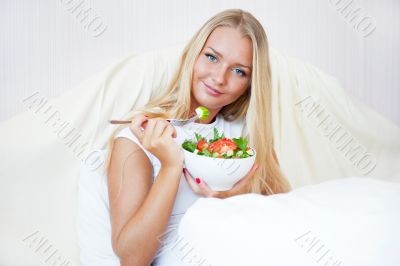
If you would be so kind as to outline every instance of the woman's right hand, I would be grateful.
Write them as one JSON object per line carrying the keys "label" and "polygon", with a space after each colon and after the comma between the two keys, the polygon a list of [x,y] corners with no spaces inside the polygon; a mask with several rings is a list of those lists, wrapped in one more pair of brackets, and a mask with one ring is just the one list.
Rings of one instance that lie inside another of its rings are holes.
{"label": "woman's right hand", "polygon": [[167,120],[160,118],[154,118],[150,119],[142,114],[134,115],[130,128],[135,135],[139,140],[144,148],[150,152],[160,160],[161,166],[168,167],[182,167],[184,157],[184,153],[177,143],[173,139],[178,135],[175,129]]}

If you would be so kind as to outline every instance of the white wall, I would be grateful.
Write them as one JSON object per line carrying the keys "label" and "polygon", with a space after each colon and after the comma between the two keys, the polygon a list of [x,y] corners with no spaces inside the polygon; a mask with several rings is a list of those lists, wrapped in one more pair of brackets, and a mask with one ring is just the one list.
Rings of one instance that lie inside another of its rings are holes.
{"label": "white wall", "polygon": [[[319,67],[324,71],[338,78],[348,92],[360,99],[400,126],[400,0],[264,0],[242,1],[216,1],[212,0],[192,1],[174,0],[166,1],[120,0],[116,1],[92,0],[0,0],[0,122],[25,109],[21,100],[37,91],[49,98],[54,97],[71,88],[86,77],[109,65],[131,52],[140,52],[186,42],[197,29],[211,16],[226,8],[241,8],[249,11],[259,18],[267,31],[271,46],[287,51],[294,56]],[[345,17],[346,12],[357,10],[365,17],[363,22],[354,28],[350,19]],[[76,17],[79,11],[87,10],[87,20],[82,22]],[[346,4],[350,6],[342,13],[336,10]],[[74,11],[70,8],[81,2],[80,6]]]}

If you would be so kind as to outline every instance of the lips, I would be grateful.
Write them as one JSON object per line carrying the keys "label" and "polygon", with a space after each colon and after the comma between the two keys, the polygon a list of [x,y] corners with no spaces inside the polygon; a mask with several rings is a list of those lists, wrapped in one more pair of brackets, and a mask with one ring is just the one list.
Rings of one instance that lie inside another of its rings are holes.
{"label": "lips", "polygon": [[204,82],[203,83],[205,86],[208,92],[213,95],[216,96],[223,94],[224,93],[222,93],[218,90],[208,85]]}

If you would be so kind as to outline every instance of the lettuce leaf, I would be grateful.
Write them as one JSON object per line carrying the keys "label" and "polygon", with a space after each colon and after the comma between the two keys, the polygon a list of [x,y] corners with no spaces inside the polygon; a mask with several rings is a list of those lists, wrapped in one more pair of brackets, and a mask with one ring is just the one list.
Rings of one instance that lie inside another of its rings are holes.
{"label": "lettuce leaf", "polygon": [[194,152],[195,148],[196,150],[197,144],[197,143],[191,140],[186,140],[182,143],[182,147],[186,150],[190,152]]}
{"label": "lettuce leaf", "polygon": [[232,139],[240,149],[244,152],[246,151],[248,144],[248,140],[245,138],[241,137],[239,138],[234,138]]}
{"label": "lettuce leaf", "polygon": [[221,136],[219,136],[219,133],[217,128],[214,128],[214,135],[213,139],[210,139],[209,142],[212,143],[220,139],[226,138],[225,137],[223,132]]}
{"label": "lettuce leaf", "polygon": [[197,141],[201,141],[199,140],[204,139],[201,134],[199,134],[195,132],[195,136]]}

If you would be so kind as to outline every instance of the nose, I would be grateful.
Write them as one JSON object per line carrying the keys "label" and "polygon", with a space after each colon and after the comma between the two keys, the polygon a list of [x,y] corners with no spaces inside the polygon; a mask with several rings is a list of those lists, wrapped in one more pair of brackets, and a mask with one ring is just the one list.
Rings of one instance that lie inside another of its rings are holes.
{"label": "nose", "polygon": [[226,81],[227,69],[226,67],[221,66],[219,67],[214,69],[214,74],[212,79],[214,83],[218,85],[222,85],[225,84]]}

